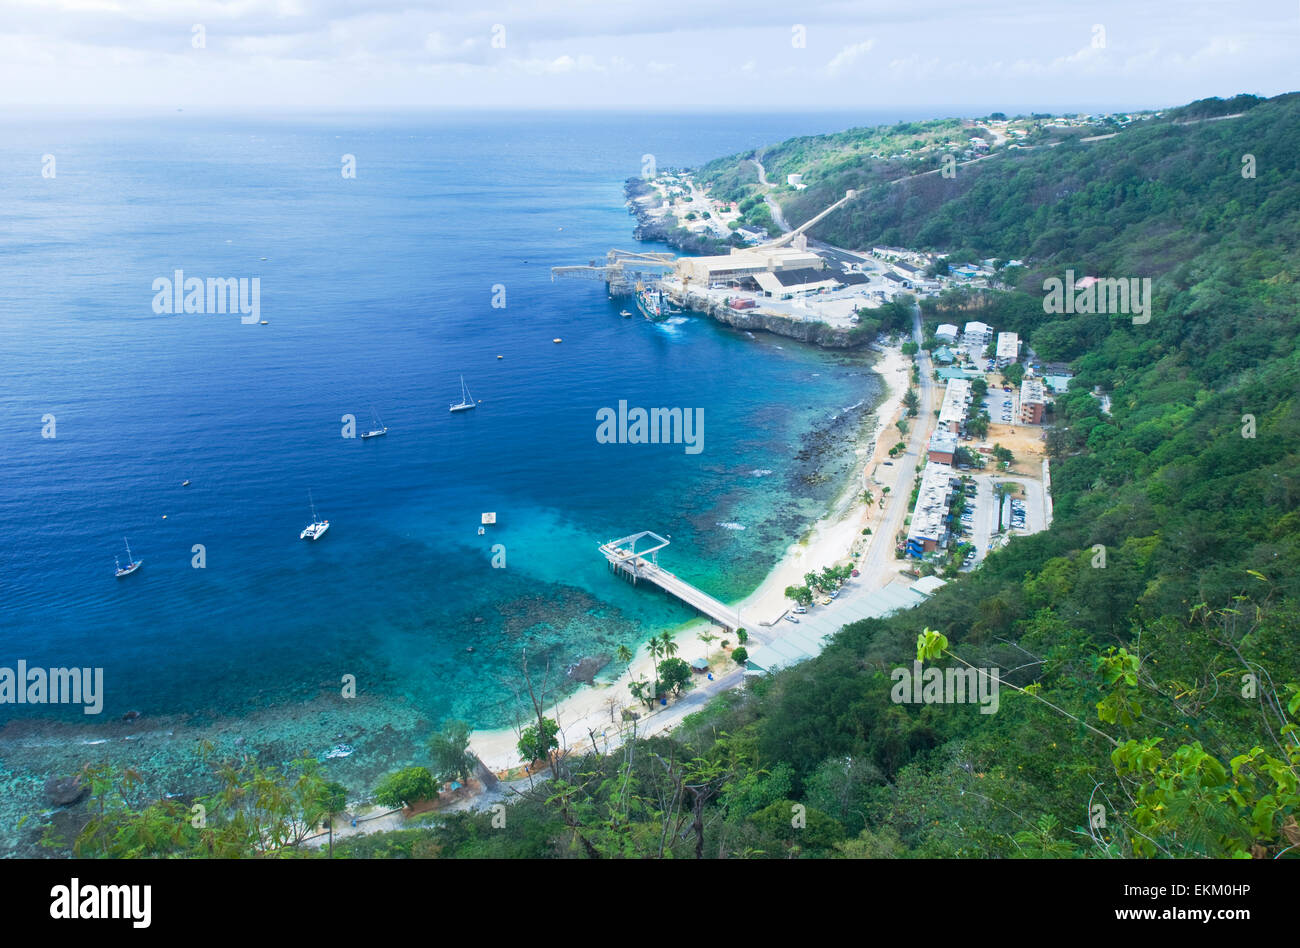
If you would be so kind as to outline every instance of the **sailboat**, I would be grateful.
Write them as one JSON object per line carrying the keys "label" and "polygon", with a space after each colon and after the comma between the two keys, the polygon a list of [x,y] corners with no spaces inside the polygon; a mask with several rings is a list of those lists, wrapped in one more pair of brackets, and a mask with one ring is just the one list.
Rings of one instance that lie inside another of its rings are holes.
{"label": "sailboat", "polygon": [[455,412],[468,410],[476,408],[476,405],[464,382],[463,376],[461,376],[462,392],[461,402],[450,405],[450,411]]}
{"label": "sailboat", "polygon": [[372,416],[372,426],[370,430],[360,435],[360,439],[364,440],[383,436],[387,434],[388,428],[384,425],[372,406],[371,412]]}
{"label": "sailboat", "polygon": [[142,560],[134,560],[129,547],[129,542],[124,538],[126,549],[128,556],[128,566],[122,567],[117,557],[115,557],[115,577],[121,578],[131,574],[137,570],[142,564]]}
{"label": "sailboat", "polygon": [[309,540],[318,540],[329,528],[330,524],[328,520],[320,520],[318,517],[314,507],[314,499],[309,489],[309,500],[311,505],[312,517],[312,521],[300,534],[300,539]]}

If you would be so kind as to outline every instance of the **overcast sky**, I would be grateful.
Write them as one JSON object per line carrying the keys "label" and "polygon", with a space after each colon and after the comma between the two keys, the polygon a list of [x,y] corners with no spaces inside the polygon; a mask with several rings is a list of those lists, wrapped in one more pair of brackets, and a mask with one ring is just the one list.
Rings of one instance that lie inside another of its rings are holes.
{"label": "overcast sky", "polygon": [[599,0],[545,3],[414,0],[0,0],[0,107],[61,105],[240,110],[297,108],[350,110],[365,107],[720,108],[758,110],[963,106],[998,108],[1154,107],[1243,92],[1271,95],[1299,88],[1300,1],[1224,2],[1008,0],[979,3],[948,0],[802,0],[795,2],[680,0]]}

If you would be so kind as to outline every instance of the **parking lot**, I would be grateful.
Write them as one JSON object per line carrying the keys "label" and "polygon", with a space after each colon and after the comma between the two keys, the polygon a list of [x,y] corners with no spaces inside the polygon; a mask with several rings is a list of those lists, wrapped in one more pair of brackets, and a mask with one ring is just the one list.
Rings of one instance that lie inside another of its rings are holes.
{"label": "parking lot", "polygon": [[1006,392],[991,385],[984,401],[984,407],[993,423],[1014,425],[1019,420],[1015,405],[1016,397],[1015,392]]}
{"label": "parking lot", "polygon": [[1006,511],[1001,523],[1001,531],[1008,536],[1027,535],[1046,529],[1045,495],[1040,482],[1031,479],[999,475],[977,474],[963,488],[967,497],[967,508],[952,526],[954,543],[967,542],[975,547],[974,555],[966,557],[962,566],[963,571],[968,571],[978,565],[991,550],[999,533],[999,514],[1003,506],[997,502],[995,488],[997,483],[1014,483],[1020,486],[1022,492],[1010,496],[1004,503]]}
{"label": "parking lot", "polygon": [[971,482],[965,482],[963,487],[966,497],[966,509],[956,523],[952,524],[957,542],[971,543],[975,548],[974,553],[965,559],[962,569],[971,569],[981,561],[987,553],[996,527],[996,509],[992,484],[988,478],[977,477]]}

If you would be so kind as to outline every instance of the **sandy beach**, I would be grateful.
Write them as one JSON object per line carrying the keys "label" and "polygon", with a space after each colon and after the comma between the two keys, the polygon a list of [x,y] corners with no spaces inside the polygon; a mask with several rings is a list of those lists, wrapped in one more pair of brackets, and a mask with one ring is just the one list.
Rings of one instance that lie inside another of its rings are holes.
{"label": "sandy beach", "polygon": [[[881,491],[869,480],[897,440],[889,431],[902,412],[902,401],[908,385],[911,362],[897,345],[882,349],[874,369],[883,379],[887,394],[874,413],[875,425],[857,449],[859,460],[853,476],[829,515],[816,522],[802,539],[792,543],[779,563],[753,593],[735,605],[749,636],[749,650],[779,636],[782,630],[774,626],[791,605],[783,592],[789,585],[800,585],[806,572],[844,561],[876,536],[863,537],[862,530],[874,527],[883,516],[881,507],[863,502],[862,492],[869,488],[878,499]],[[632,726],[620,720],[622,708],[631,708],[641,716],[635,723],[638,737],[669,730],[688,714],[698,711],[709,697],[743,683],[743,671],[721,647],[721,639],[707,646],[713,681],[697,674],[692,690],[651,712],[632,698],[628,682],[653,675],[653,661],[642,646],[628,668],[611,681],[598,680],[550,706],[547,714],[559,723],[561,748],[581,753],[592,748],[592,734],[600,751],[617,746]],[[518,735],[513,727],[474,732],[470,746],[488,768],[501,775],[521,764],[516,747]],[[689,662],[706,656],[706,645],[696,636],[714,625],[702,618],[687,624],[674,633],[679,657]],[[895,578],[889,567],[885,576],[864,574],[856,581],[877,589]],[[725,635],[731,648],[737,644],[734,635]]]}

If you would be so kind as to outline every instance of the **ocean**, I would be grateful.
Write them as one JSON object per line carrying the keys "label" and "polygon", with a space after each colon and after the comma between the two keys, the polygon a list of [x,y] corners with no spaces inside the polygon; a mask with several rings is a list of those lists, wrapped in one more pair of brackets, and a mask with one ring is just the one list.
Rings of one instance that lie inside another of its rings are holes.
{"label": "ocean", "polygon": [[[0,705],[0,826],[42,811],[43,780],[101,759],[141,766],[159,792],[181,792],[202,772],[191,751],[198,736],[272,757],[322,753],[342,738],[356,753],[331,765],[356,794],[383,768],[418,758],[427,733],[448,715],[488,728],[512,721],[520,655],[557,682],[581,658],[603,659],[693,618],[685,606],[611,576],[596,545],[644,529],[672,537],[659,562],[725,601],[748,594],[806,528],[836,500],[854,463],[853,440],[882,392],[868,353],[824,353],[772,335],[743,333],[688,313],[658,325],[621,317],[599,282],[551,279],[551,266],[600,260],[610,247],[637,247],[621,187],[651,153],[659,167],[684,166],[787,137],[894,119],[860,115],[462,114],[241,118],[177,115],[0,120],[0,666],[103,668],[103,714],[88,716],[77,706]],[[156,314],[154,281],[180,270],[188,277],[259,280],[261,326],[232,314]],[[599,443],[597,411],[627,405],[703,409],[703,446]],[[346,414],[364,431],[374,410],[391,431],[371,441],[343,437]],[[310,518],[309,493],[331,530],[316,544],[297,537]],[[120,580],[112,574],[126,537],[142,569]],[[480,405],[472,412],[450,413],[463,379]],[[355,678],[357,700],[340,698],[346,675]],[[478,535],[482,512],[497,518]]]}

